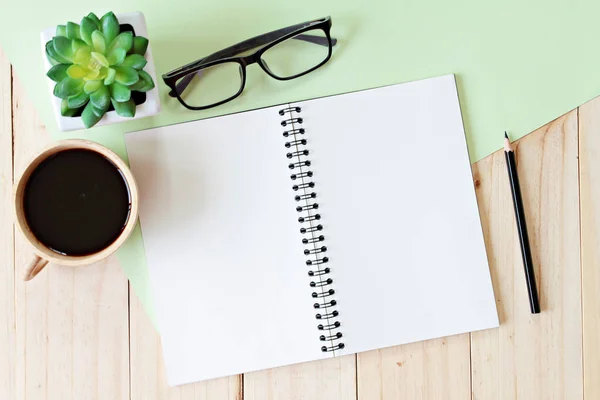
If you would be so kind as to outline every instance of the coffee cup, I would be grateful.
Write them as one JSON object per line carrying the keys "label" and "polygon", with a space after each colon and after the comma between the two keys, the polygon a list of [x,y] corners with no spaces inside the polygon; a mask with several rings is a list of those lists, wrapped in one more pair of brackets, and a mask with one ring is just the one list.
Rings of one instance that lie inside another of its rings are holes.
{"label": "coffee cup", "polygon": [[33,249],[33,258],[27,267],[24,279],[31,280],[49,263],[73,267],[88,265],[104,259],[116,251],[126,240],[134,229],[138,215],[138,191],[133,175],[123,160],[113,152],[97,143],[87,140],[74,139],[55,142],[33,158],[16,184],[14,194],[14,211],[17,226]]}

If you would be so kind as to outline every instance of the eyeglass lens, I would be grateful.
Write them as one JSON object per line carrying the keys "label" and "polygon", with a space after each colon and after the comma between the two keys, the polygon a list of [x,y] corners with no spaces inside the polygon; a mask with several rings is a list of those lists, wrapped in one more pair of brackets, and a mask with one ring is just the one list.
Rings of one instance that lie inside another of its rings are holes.
{"label": "eyeglass lens", "polygon": [[188,105],[194,107],[206,107],[231,98],[239,92],[242,86],[242,75],[241,64],[234,62],[225,62],[208,67],[184,76],[177,82],[176,87],[180,88],[179,97]]}
{"label": "eyeglass lens", "polygon": [[[273,75],[282,78],[288,78],[300,75],[321,64],[326,60],[329,54],[329,45],[324,45],[328,40],[325,33],[322,29],[317,29],[302,33],[284,41],[279,43],[265,51],[261,56],[261,60]],[[315,43],[316,40],[319,44]]]}

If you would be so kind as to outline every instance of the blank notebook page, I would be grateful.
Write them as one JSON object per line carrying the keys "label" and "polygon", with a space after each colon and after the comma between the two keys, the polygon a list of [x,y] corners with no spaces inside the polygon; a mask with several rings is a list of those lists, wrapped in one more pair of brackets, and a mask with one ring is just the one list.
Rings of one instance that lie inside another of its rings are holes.
{"label": "blank notebook page", "polygon": [[321,352],[307,278],[296,207],[292,192],[280,118],[278,107],[127,134],[126,139],[131,166],[140,190],[140,218],[169,384],[175,385],[332,356]]}
{"label": "blank notebook page", "polygon": [[315,185],[327,245],[339,314],[345,348],[335,354],[340,355],[499,326],[454,78],[450,75],[421,81],[296,103],[301,109]]}
{"label": "blank notebook page", "polygon": [[[140,188],[140,217],[169,383],[179,384],[324,358],[498,326],[497,316],[454,79],[453,75],[411,83],[284,105],[125,135],[131,166]],[[323,235],[324,241],[304,247],[302,239]],[[320,207],[298,213],[296,207],[316,203]],[[335,299],[335,307],[315,309],[313,303],[327,304]],[[300,233],[300,228],[323,226],[321,231]],[[310,172],[315,175],[291,180],[290,175]],[[337,320],[341,325],[332,329],[317,330],[317,325],[332,326]],[[307,265],[307,261],[328,258],[328,263]],[[284,139],[282,131],[304,132]],[[333,290],[325,300],[312,296]],[[288,163],[311,163],[290,170]],[[298,143],[307,142],[285,149],[285,141]],[[309,270],[325,273],[309,278]],[[287,119],[292,124],[282,128],[281,122]],[[291,190],[294,184],[303,186],[302,190]],[[295,195],[310,196],[297,202]],[[280,117],[278,110],[292,111]]]}

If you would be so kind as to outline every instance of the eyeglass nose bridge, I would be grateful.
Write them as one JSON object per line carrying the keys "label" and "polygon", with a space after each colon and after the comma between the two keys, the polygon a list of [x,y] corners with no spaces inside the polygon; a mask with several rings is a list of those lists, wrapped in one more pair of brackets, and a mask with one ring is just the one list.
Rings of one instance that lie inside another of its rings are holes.
{"label": "eyeglass nose bridge", "polygon": [[258,64],[260,67],[262,69],[270,75],[271,72],[269,67],[265,60],[261,58],[262,53],[261,52],[257,52],[241,58],[241,61],[244,69],[245,68],[254,64]]}
{"label": "eyeglass nose bridge", "polygon": [[261,62],[260,58],[260,54],[254,53],[247,56],[241,58],[242,63],[244,67],[246,67],[253,64],[259,64],[259,66]]}

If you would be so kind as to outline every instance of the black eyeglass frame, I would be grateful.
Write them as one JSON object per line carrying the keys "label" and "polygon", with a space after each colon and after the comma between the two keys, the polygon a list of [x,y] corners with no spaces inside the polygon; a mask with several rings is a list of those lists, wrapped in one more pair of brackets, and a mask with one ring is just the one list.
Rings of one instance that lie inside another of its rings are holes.
{"label": "black eyeglass frame", "polygon": [[[170,89],[169,96],[176,97],[183,106],[191,110],[203,110],[221,105],[238,97],[244,91],[246,80],[246,67],[256,63],[272,78],[283,81],[294,79],[307,74],[322,66],[331,58],[333,46],[337,43],[336,39],[331,37],[330,32],[332,24],[331,17],[323,18],[294,25],[251,38],[188,64],[162,75],[163,80]],[[219,64],[232,62],[240,64],[241,83],[239,91],[229,98],[210,105],[197,107],[189,105],[182,99],[180,93],[184,90],[178,90],[178,82],[181,78],[189,77],[187,81],[180,82],[179,85],[185,89],[192,79],[195,73],[203,69]],[[328,46],[328,53],[325,59],[315,66],[301,73],[287,77],[281,77],[274,74],[263,61],[261,57],[265,52],[280,43],[293,37],[319,45]],[[305,32],[310,31],[320,29],[324,31],[326,37],[307,35],[299,35]],[[260,47],[256,52],[246,56],[236,56],[245,52]]]}

